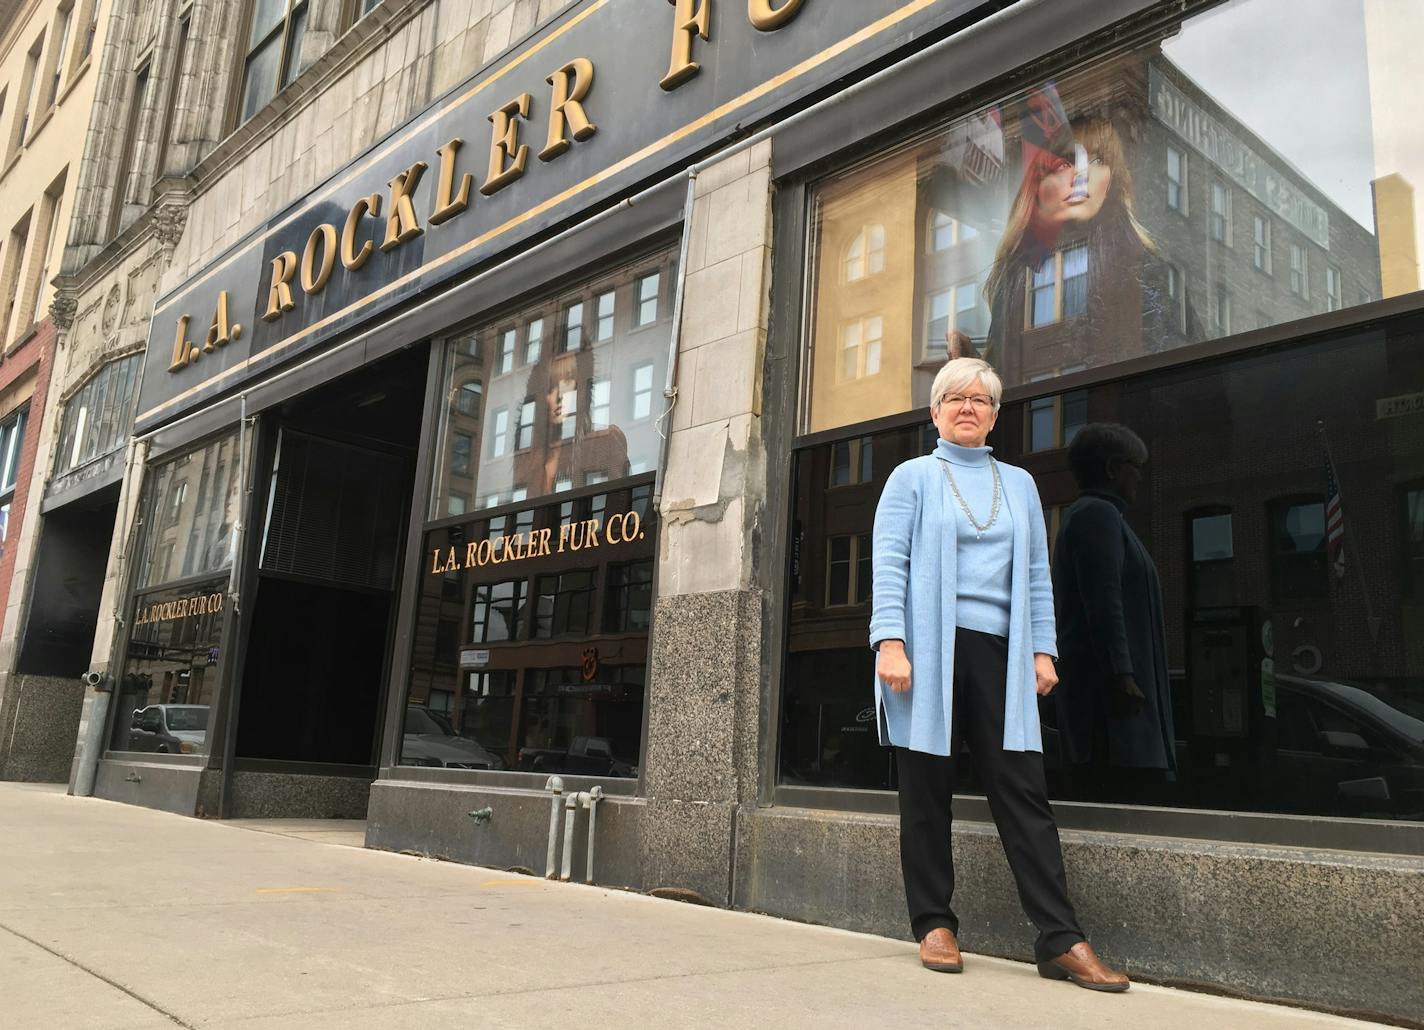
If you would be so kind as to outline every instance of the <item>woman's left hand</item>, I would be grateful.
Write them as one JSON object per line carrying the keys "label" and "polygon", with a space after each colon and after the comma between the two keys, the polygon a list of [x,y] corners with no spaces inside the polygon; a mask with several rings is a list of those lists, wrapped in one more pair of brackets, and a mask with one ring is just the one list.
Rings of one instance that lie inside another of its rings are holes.
{"label": "woman's left hand", "polygon": [[1051,694],[1058,682],[1058,677],[1052,656],[1038,652],[1035,656],[1036,690],[1038,696],[1045,697]]}

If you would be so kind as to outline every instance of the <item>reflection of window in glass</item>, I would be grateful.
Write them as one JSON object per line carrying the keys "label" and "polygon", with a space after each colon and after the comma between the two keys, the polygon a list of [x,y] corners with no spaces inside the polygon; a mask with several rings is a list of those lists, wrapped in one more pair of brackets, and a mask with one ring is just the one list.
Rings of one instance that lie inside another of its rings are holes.
{"label": "reflection of window in glass", "polygon": [[636,294],[637,302],[634,326],[640,327],[654,323],[658,317],[659,298],[661,277],[659,273],[654,272],[637,280]]}
{"label": "reflection of window in glass", "polygon": [[1186,327],[1186,280],[1184,271],[1178,265],[1168,264],[1167,272],[1168,296],[1171,302],[1169,316],[1172,321],[1172,327],[1178,331],[1184,331]]}
{"label": "reflection of window in glass", "polygon": [[978,232],[974,227],[955,218],[941,211],[935,210],[932,216],[930,231],[930,251],[935,252],[942,252],[978,236]]}
{"label": "reflection of window in glass", "polygon": [[482,392],[482,384],[478,382],[470,382],[462,385],[457,395],[456,402],[457,411],[461,414],[472,417],[479,417],[481,408]]}
{"label": "reflection of window in glass", "polygon": [[515,362],[515,355],[517,340],[517,332],[515,328],[511,327],[500,331],[498,338],[498,349],[495,374],[499,375],[507,373],[513,369]]}
{"label": "reflection of window in glass", "polygon": [[542,340],[544,329],[544,318],[537,318],[529,321],[526,327],[526,334],[523,360],[526,365],[538,362],[542,349]]}
{"label": "reflection of window in glass", "polygon": [[611,382],[606,379],[595,379],[590,382],[589,394],[590,398],[590,422],[592,430],[604,430],[610,427],[611,421]]}
{"label": "reflection of window in glass", "polygon": [[456,339],[455,348],[457,354],[479,360],[480,356],[480,343],[477,334],[471,333]]}
{"label": "reflection of window in glass", "polygon": [[451,516],[461,515],[465,513],[467,509],[466,499],[462,496],[453,494],[448,498],[447,505],[447,514]]}
{"label": "reflection of window in glass", "polygon": [[1343,306],[1341,274],[1337,268],[1327,263],[1326,270],[1326,311],[1333,311],[1340,310]]}
{"label": "reflection of window in glass", "polygon": [[1418,597],[1424,594],[1424,483],[1416,483],[1402,489],[1399,495],[1403,529],[1402,535],[1405,561],[1405,580],[1407,591],[1411,596]]}
{"label": "reflection of window in glass", "polygon": [[1209,509],[1188,517],[1191,558],[1191,603],[1197,608],[1230,606],[1234,599],[1231,563],[1234,557],[1233,524],[1231,512],[1227,509]]}
{"label": "reflection of window in glass", "polygon": [[569,383],[569,388],[562,391],[560,395],[560,405],[561,417],[559,423],[560,438],[564,440],[570,440],[575,437],[577,426],[578,394],[576,384]]}
{"label": "reflection of window in glass", "polygon": [[957,331],[973,337],[983,332],[982,320],[977,317],[979,291],[977,283],[971,280],[931,294],[928,299],[928,320],[926,332],[928,348],[940,352],[946,352],[949,333]]}
{"label": "reflection of window in glass", "polygon": [[832,445],[831,455],[830,484],[831,487],[871,482],[873,478],[873,439],[867,436],[849,440],[840,441]]}
{"label": "reflection of window in glass", "polygon": [[1268,219],[1258,214],[1254,216],[1253,231],[1253,267],[1269,274],[1271,270],[1271,224]]}
{"label": "reflection of window in glass", "polygon": [[641,521],[646,524],[650,512],[652,488],[651,484],[642,484],[630,490],[629,497],[630,497],[628,511],[637,512]]}
{"label": "reflection of window in glass", "polygon": [[495,458],[503,457],[506,451],[508,440],[508,412],[504,409],[497,409],[492,416],[491,449],[491,456]]}
{"label": "reflection of window in glass", "polygon": [[840,373],[842,380],[858,379],[875,375],[880,372],[883,329],[883,320],[879,315],[846,323],[842,330]]}
{"label": "reflection of window in glass", "polygon": [[870,533],[830,537],[828,541],[826,606],[859,604],[869,600],[871,585],[871,554]]}
{"label": "reflection of window in glass", "polygon": [[1079,431],[1088,422],[1088,391],[1083,390],[1037,398],[1030,401],[1027,410],[1029,451],[1036,452],[1067,447]]}
{"label": "reflection of window in glass", "polygon": [[1187,155],[1173,146],[1167,146],[1167,204],[1169,208],[1183,215],[1187,214]]}
{"label": "reflection of window in glass", "polygon": [[563,352],[576,351],[582,349],[582,335],[583,327],[584,305],[581,301],[568,306],[564,313],[564,331],[559,348]]}
{"label": "reflection of window in glass", "polygon": [[544,639],[569,635],[587,635],[591,627],[595,578],[592,570],[577,570],[538,577],[535,590],[535,614],[533,638]]}
{"label": "reflection of window in glass", "polygon": [[566,492],[572,489],[573,483],[572,479],[567,477],[560,477],[555,481],[554,492],[557,493]]}
{"label": "reflection of window in glass", "polygon": [[633,368],[632,415],[633,420],[643,420],[651,417],[652,411],[653,381],[653,363],[644,363]]}
{"label": "reflection of window in glass", "polygon": [[1325,597],[1328,593],[1326,570],[1326,541],[1324,507],[1323,501],[1316,498],[1274,500],[1268,507],[1270,536],[1270,565],[1273,594],[1277,600]]}
{"label": "reflection of window in glass", "polygon": [[532,446],[535,415],[535,402],[531,399],[526,399],[520,406],[515,435],[515,450],[520,451],[525,450]]}
{"label": "reflection of window in glass", "polygon": [[1232,296],[1228,288],[1223,284],[1217,284],[1215,291],[1213,313],[1213,323],[1216,333],[1220,335],[1228,335],[1231,331]]}
{"label": "reflection of window in glass", "polygon": [[854,282],[884,271],[885,230],[883,224],[873,223],[862,227],[847,247],[844,262],[844,277],[847,282]]}
{"label": "reflection of window in glass", "polygon": [[1210,207],[1209,230],[1212,239],[1229,246],[1232,244],[1231,223],[1231,190],[1225,183],[1215,179],[1211,184],[1210,193]]}
{"label": "reflection of window in glass", "polygon": [[1038,268],[1030,273],[1028,324],[1030,328],[1037,328],[1080,315],[1086,311],[1089,263],[1087,244],[1078,244],[1048,256]]}
{"label": "reflection of window in glass", "polygon": [[1308,256],[1304,248],[1301,244],[1293,242],[1290,246],[1290,291],[1299,297],[1308,298],[1309,294],[1308,273]]}
{"label": "reflection of window in glass", "polygon": [[92,376],[65,404],[56,454],[55,475],[61,476],[114,452],[122,445],[132,427],[133,409],[137,393],[142,355],[134,355],[107,364]]}
{"label": "reflection of window in glass", "polygon": [[456,432],[452,438],[451,469],[451,475],[462,477],[469,477],[471,469],[471,456],[473,441],[471,435]]}
{"label": "reflection of window in glass", "polygon": [[471,613],[472,620],[470,642],[479,643],[517,640],[519,636],[519,617],[526,605],[527,581],[521,579],[480,585],[475,586]]}
{"label": "reflection of window in glass", "polygon": [[615,291],[610,290],[596,297],[596,319],[594,343],[605,342],[613,339],[615,324]]}
{"label": "reflection of window in glass", "polygon": [[610,566],[608,572],[608,599],[604,630],[615,633],[646,632],[649,627],[652,598],[652,562],[643,562]]}

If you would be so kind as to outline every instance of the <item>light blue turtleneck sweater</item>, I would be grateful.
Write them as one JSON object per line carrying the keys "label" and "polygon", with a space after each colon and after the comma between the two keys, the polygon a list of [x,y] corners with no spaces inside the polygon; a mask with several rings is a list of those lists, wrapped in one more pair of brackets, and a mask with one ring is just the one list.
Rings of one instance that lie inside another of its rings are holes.
{"label": "light blue turtleneck sweater", "polygon": [[[980,536],[963,511],[946,482],[947,506],[956,516],[958,547],[958,590],[956,622],[959,627],[1004,637],[1009,634],[1013,541],[1013,522],[1006,502],[1001,497],[998,516],[993,525]],[[991,447],[966,448],[940,438],[935,455],[947,462],[960,494],[981,526],[988,520],[993,507],[994,478],[989,459]]]}

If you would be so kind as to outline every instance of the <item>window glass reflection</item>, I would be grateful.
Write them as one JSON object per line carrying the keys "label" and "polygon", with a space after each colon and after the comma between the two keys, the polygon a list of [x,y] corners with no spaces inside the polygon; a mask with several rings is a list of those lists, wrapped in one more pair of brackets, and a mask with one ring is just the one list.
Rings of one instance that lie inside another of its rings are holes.
{"label": "window glass reflection", "polygon": [[617,481],[655,466],[660,442],[655,419],[663,407],[654,387],[665,374],[672,325],[670,305],[659,303],[662,284],[675,279],[675,250],[668,250],[570,291],[538,301],[490,325],[459,334],[447,346],[445,396],[451,400],[444,415],[431,514],[432,519],[508,502],[515,494],[534,499],[602,477],[599,481]]}
{"label": "window glass reflection", "polygon": [[[1060,687],[1040,708],[1051,792],[1056,799],[1417,821],[1424,818],[1424,424],[1414,397],[1424,392],[1424,317],[1320,339],[1247,351],[1004,406],[990,443],[1004,459],[1029,469],[1040,488],[1050,540],[1058,629]],[[797,452],[780,752],[782,783],[893,790],[893,763],[877,742],[873,703],[873,653],[865,646],[870,612],[858,562],[885,479],[899,463],[928,449],[918,418],[904,428],[805,447]],[[864,483],[849,482],[852,454],[869,443],[876,459]],[[962,791],[979,792],[965,762]]]}
{"label": "window glass reflection", "polygon": [[[1409,100],[1417,91],[1424,25],[1404,4],[1285,0],[1234,0],[1186,19],[1157,38],[1008,96],[814,188],[811,240],[810,386],[801,425],[809,433],[862,422],[928,403],[929,381],[947,354],[980,354],[993,362],[1011,388],[1067,366],[1094,368],[1420,290],[1419,241],[1424,209],[1414,196],[1424,172]],[[1271,89],[1261,88],[1259,53],[1272,52]]]}
{"label": "window glass reflection", "polygon": [[134,564],[135,588],[140,590],[163,583],[207,574],[231,566],[233,535],[240,499],[238,437],[233,433],[216,440],[206,446],[150,468],[144,488],[144,521],[139,548]]}

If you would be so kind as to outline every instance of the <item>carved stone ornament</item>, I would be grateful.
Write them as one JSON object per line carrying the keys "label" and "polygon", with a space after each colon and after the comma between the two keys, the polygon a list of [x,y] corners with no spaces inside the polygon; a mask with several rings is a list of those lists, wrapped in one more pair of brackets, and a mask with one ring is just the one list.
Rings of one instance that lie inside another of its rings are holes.
{"label": "carved stone ornament", "polygon": [[188,214],[187,206],[180,203],[161,203],[154,212],[154,234],[166,256],[171,256],[183,234]]}
{"label": "carved stone ornament", "polygon": [[67,333],[72,326],[77,313],[78,304],[77,299],[71,292],[61,290],[54,293],[49,309],[50,317],[58,332]]}
{"label": "carved stone ornament", "polygon": [[101,317],[101,325],[102,331],[106,336],[114,330],[119,314],[122,296],[119,284],[114,284],[110,290],[105,301]]}

